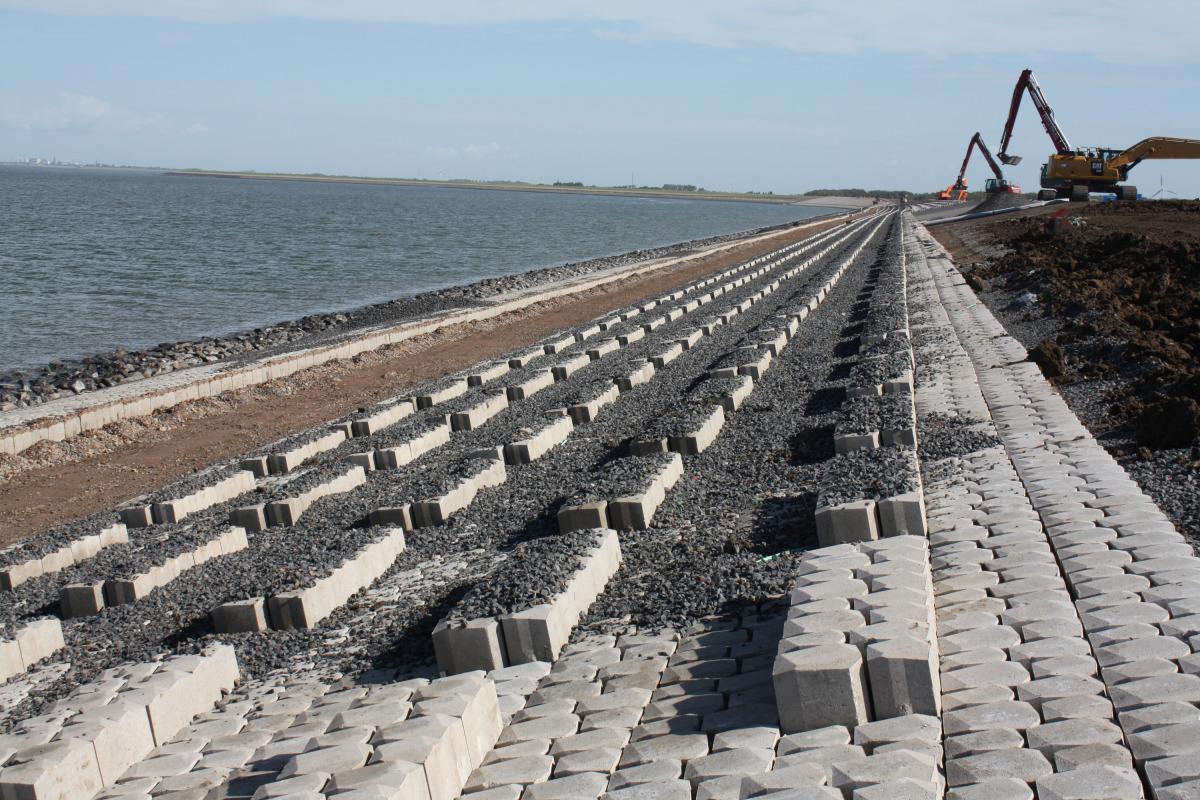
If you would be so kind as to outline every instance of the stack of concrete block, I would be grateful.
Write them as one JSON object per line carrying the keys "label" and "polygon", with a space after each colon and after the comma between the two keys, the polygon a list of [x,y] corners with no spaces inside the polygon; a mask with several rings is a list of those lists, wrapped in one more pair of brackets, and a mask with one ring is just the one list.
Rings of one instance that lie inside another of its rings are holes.
{"label": "stack of concrete block", "polygon": [[361,437],[370,436],[392,425],[413,413],[415,409],[415,402],[410,398],[405,398],[398,401],[392,401],[360,418],[352,421],[351,428],[353,437]]}
{"label": "stack of concrete block", "polygon": [[413,527],[427,527],[445,524],[454,513],[470,505],[479,491],[503,484],[507,477],[504,461],[500,458],[484,458],[468,462],[463,472],[452,487],[442,495],[413,503],[411,511]]}
{"label": "stack of concrete block", "polygon": [[504,456],[506,464],[527,464],[537,459],[554,447],[563,442],[573,430],[572,418],[568,416],[558,416],[546,420],[535,430],[528,431],[529,435],[522,439],[504,446]]}
{"label": "stack of concrete block", "polygon": [[[493,362],[486,362],[477,366],[468,373],[467,380],[469,387],[478,387],[504,376],[512,369],[507,359]],[[573,336],[570,343],[574,343]]]}
{"label": "stack of concrete block", "polygon": [[62,800],[91,797],[117,782],[128,770],[172,738],[198,714],[209,710],[238,680],[238,667],[232,646],[212,645],[199,655],[183,656],[109,671],[97,683],[82,687],[41,716],[22,721],[16,732],[19,738],[28,733],[29,745],[4,750],[0,772],[0,792],[4,797]]}
{"label": "stack of concrete block", "polygon": [[[551,369],[525,371],[524,375],[514,383],[510,383],[506,388],[508,402],[514,402],[524,400],[555,383],[555,374]],[[465,430],[471,428],[461,428]]]}
{"label": "stack of concrete block", "polygon": [[469,386],[467,378],[450,377],[435,382],[422,394],[418,394],[414,399],[418,410],[426,409],[461,396],[467,392]]}
{"label": "stack of concrete block", "polygon": [[601,408],[614,402],[619,398],[620,390],[615,383],[600,382],[593,384],[585,389],[572,401],[567,410],[574,424],[578,425],[594,421]]}
{"label": "stack of concrete block", "polygon": [[509,357],[508,362],[509,366],[514,370],[522,369],[528,366],[533,360],[545,355],[545,350],[543,345],[532,346],[516,353]]}
{"label": "stack of concrete block", "polygon": [[906,448],[888,447],[874,450],[861,450],[836,456],[826,465],[815,513],[819,543],[823,546],[871,540],[898,535],[924,535],[926,528],[926,514],[919,463],[915,452]]}
{"label": "stack of concrete block", "polygon": [[117,544],[129,542],[125,523],[117,523],[108,526],[93,534],[83,536],[38,558],[32,558],[21,560],[0,569],[0,589],[11,591],[28,580],[47,574],[53,574],[92,557],[102,549]]}
{"label": "stack of concrete block", "polygon": [[933,598],[927,546],[923,538],[904,536],[875,542],[831,547],[810,551],[803,556],[772,675],[782,731],[788,734],[838,725],[853,729],[870,721],[916,714],[936,716],[941,709],[937,643],[933,640]]}
{"label": "stack of concrete block", "polygon": [[374,467],[381,470],[396,469],[406,465],[423,455],[450,441],[451,425],[447,417],[434,421],[423,431],[407,441],[400,444],[374,450]]}
{"label": "stack of concrete block", "polygon": [[[381,538],[361,550],[330,574],[304,589],[278,594],[269,598],[267,605],[272,627],[282,630],[312,628],[359,591],[369,586],[386,571],[406,547],[404,532],[401,528],[387,528]],[[214,622],[220,617],[229,615],[230,609],[219,612],[214,611]]]}
{"label": "stack of concrete block", "polygon": [[[508,408],[511,395],[508,393],[517,387],[507,387],[504,391],[496,390],[485,390],[475,402],[469,404],[462,410],[454,411],[449,414],[452,431],[466,431],[476,429],[496,415]],[[545,385],[553,384],[553,376],[546,373],[549,382]]]}
{"label": "stack of concrete block", "polygon": [[557,362],[551,369],[554,379],[559,382],[567,380],[571,375],[589,365],[592,359],[585,353],[576,354],[562,357]]}
{"label": "stack of concrete block", "polygon": [[49,656],[64,646],[64,640],[59,619],[51,617],[29,620],[16,629],[12,639],[0,641],[0,681],[5,681],[26,671],[40,660]]}
{"label": "stack of concrete block", "polygon": [[335,477],[311,487],[290,498],[280,501],[236,509],[231,514],[230,523],[250,531],[261,531],[267,526],[290,526],[295,524],[314,502],[331,495],[345,493],[366,483],[365,469],[357,465],[344,465]]}
{"label": "stack of concrete block", "polygon": [[568,334],[568,335],[557,337],[548,342],[544,343],[543,348],[547,355],[560,353],[577,343],[576,334]]}
{"label": "stack of concrete block", "polygon": [[301,464],[316,455],[336,448],[347,439],[344,429],[321,431],[315,438],[281,452],[271,454],[265,457],[265,471],[263,463],[264,459],[253,459],[240,465],[245,469],[253,471],[257,477],[263,477],[268,474],[285,474],[295,469]]}
{"label": "stack of concrete block", "polygon": [[64,618],[95,615],[105,607],[137,602],[156,589],[164,587],[185,571],[201,565],[214,558],[244,550],[248,545],[245,528],[230,527],[196,549],[176,555],[138,574],[128,577],[108,579],[94,584],[69,584],[59,589],[60,610]]}
{"label": "stack of concrete block", "polygon": [[563,590],[545,602],[499,616],[467,620],[452,615],[439,622],[433,633],[433,642],[439,668],[443,673],[454,674],[478,669],[491,670],[536,661],[553,662],[568,640],[577,622],[601,593],[621,564],[619,537],[614,530],[596,529],[593,547],[579,558],[577,567]]}
{"label": "stack of concrete block", "polygon": [[255,478],[253,471],[239,470],[209,486],[175,499],[122,509],[118,512],[127,527],[143,527],[153,524],[165,524],[179,522],[190,515],[227,501],[241,494],[253,491],[255,487]]}
{"label": "stack of concrete block", "polygon": [[652,379],[655,373],[655,365],[648,360],[635,360],[629,366],[625,372],[615,378],[615,382],[620,392],[627,392],[638,386],[648,382]]}

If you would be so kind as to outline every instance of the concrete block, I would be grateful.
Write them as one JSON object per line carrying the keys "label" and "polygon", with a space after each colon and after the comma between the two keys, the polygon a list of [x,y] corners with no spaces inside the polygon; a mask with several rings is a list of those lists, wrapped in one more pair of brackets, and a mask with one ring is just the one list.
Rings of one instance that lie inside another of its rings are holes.
{"label": "concrete block", "polygon": [[411,515],[411,508],[408,504],[400,506],[380,508],[368,513],[368,523],[373,526],[393,525],[406,531],[411,532],[414,528]]}
{"label": "concrete block", "polygon": [[783,654],[776,658],[773,670],[773,679],[778,707],[781,731],[788,734],[836,725],[853,727],[869,721],[864,680],[863,657],[858,649],[849,645],[825,645]]}
{"label": "concrete block", "polygon": [[568,411],[574,424],[577,425],[594,421],[600,409],[616,400],[620,393],[618,388],[615,384],[602,394],[587,403],[569,406]]}
{"label": "concrete block", "polygon": [[936,650],[927,641],[914,638],[901,638],[869,644],[866,648],[867,671],[870,678],[872,700],[876,719],[885,719],[915,714],[937,716],[940,712],[940,699],[941,691]]}
{"label": "concrete block", "polygon": [[231,524],[252,532],[264,531],[268,525],[264,503],[252,506],[235,509],[231,511],[229,520]]}
{"label": "concrete block", "polygon": [[141,505],[122,509],[118,509],[118,514],[123,524],[130,528],[148,527],[154,524],[154,520],[152,510],[150,505]]}
{"label": "concrete block", "polygon": [[93,584],[73,584],[62,587],[59,591],[59,602],[62,615],[64,619],[82,616],[89,616],[97,614],[105,607],[104,594],[104,582],[100,581]]}
{"label": "concrete block", "polygon": [[61,622],[55,617],[42,617],[28,622],[17,631],[15,640],[20,648],[21,656],[26,669],[64,646]]}
{"label": "concrete block", "polygon": [[722,406],[714,406],[710,413],[697,429],[685,432],[679,435],[669,437],[671,449],[682,454],[696,455],[702,452],[715,441],[725,423],[725,414]]}
{"label": "concrete block", "polygon": [[837,506],[827,506],[819,505],[815,513],[819,546],[825,547],[848,542],[871,541],[879,538],[879,524],[876,503],[872,499],[841,504]]}
{"label": "concrete block", "polygon": [[608,528],[609,524],[607,511],[608,501],[597,501],[576,506],[565,506],[560,509],[557,516],[559,530],[563,533],[579,530],[598,528]]}
{"label": "concrete block", "polygon": [[1139,800],[1144,796],[1141,779],[1133,769],[1103,765],[1085,767],[1038,778],[1036,782],[1038,800],[1090,800],[1094,798]]}
{"label": "concrete block", "polygon": [[836,454],[844,454],[854,452],[858,450],[872,450],[879,449],[881,441],[879,431],[875,431],[865,434],[841,434],[835,433],[833,438]]}
{"label": "concrete block", "polygon": [[105,785],[92,743],[80,740],[62,740],[21,749],[0,773],[0,795],[7,800],[73,800],[96,795]]}
{"label": "concrete block", "polygon": [[924,536],[927,534],[925,505],[923,492],[919,490],[880,500],[877,504],[877,509],[881,536],[888,537],[906,535]]}
{"label": "concrete block", "polygon": [[490,671],[508,666],[507,651],[503,630],[495,616],[470,620],[448,622],[444,619],[434,628],[433,643],[439,670],[449,675],[478,670]]}
{"label": "concrete block", "polygon": [[222,604],[213,609],[212,616],[214,628],[218,633],[232,633],[267,630],[266,610],[264,598],[259,597],[241,601],[233,601]]}
{"label": "concrete block", "polygon": [[30,579],[44,574],[40,559],[9,566],[0,572],[0,588],[10,591]]}

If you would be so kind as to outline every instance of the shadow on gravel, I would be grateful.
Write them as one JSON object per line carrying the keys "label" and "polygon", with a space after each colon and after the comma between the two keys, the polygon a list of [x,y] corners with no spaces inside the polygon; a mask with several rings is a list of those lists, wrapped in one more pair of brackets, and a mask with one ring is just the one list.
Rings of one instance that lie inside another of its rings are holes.
{"label": "shadow on gravel", "polygon": [[759,510],[748,538],[755,552],[773,556],[783,552],[808,550],[816,546],[817,541],[814,511],[818,494],[811,492],[789,497],[773,497],[768,499]]}
{"label": "shadow on gravel", "polygon": [[789,439],[790,460],[793,465],[798,465],[818,463],[833,457],[834,453],[833,438],[833,425],[804,429]]}
{"label": "shadow on gravel", "polygon": [[857,338],[844,339],[835,344],[832,352],[833,356],[840,359],[851,358],[857,355],[859,351],[859,339]]}
{"label": "shadow on gravel", "polygon": [[[814,416],[833,412],[839,408],[845,399],[845,390],[839,387],[827,387],[814,391],[810,397],[803,412],[806,417]],[[827,427],[820,430],[827,430],[832,437],[832,427]]]}
{"label": "shadow on gravel", "polygon": [[[855,362],[847,361],[842,363],[834,365],[830,371],[826,379],[827,382],[836,382],[847,381],[850,377],[853,366]],[[842,392],[844,396],[844,389],[837,389]]]}

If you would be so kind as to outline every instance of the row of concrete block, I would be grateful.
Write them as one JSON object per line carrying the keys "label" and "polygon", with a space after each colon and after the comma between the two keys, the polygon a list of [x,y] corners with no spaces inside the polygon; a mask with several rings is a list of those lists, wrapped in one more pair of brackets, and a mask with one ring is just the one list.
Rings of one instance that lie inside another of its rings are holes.
{"label": "row of concrete block", "polygon": [[502,447],[476,453],[475,468],[469,473],[462,476],[457,484],[443,495],[403,505],[377,508],[368,514],[368,523],[373,526],[388,525],[399,527],[408,532],[421,527],[430,527],[446,524],[452,515],[470,505],[481,490],[502,485],[507,478]]}
{"label": "row of concrete block", "polygon": [[677,453],[672,453],[659,468],[647,476],[645,488],[637,494],[596,501],[576,506],[563,506],[556,515],[560,532],[598,528],[609,528],[620,530],[647,529],[657,509],[665,499],[666,494],[683,474],[682,457]]}
{"label": "row of concrete block", "polygon": [[0,682],[24,673],[40,660],[49,656],[64,646],[64,640],[59,619],[52,617],[44,617],[29,620],[16,630],[12,639],[0,641]]}
{"label": "row of concrete block", "polygon": [[252,532],[262,531],[269,527],[286,527],[296,524],[313,503],[322,498],[350,491],[366,483],[366,472],[360,464],[345,465],[340,474],[293,497],[274,502],[244,507],[233,510],[230,515],[230,523]]}
{"label": "row of concrete block", "polygon": [[[294,373],[332,360],[348,358],[431,331],[442,325],[486,319],[528,306],[541,300],[587,289],[621,279],[619,275],[606,275],[576,284],[513,299],[486,307],[453,312],[446,318],[409,323],[325,348],[304,351],[283,357],[273,357],[248,368],[189,380],[185,370],[169,377],[181,384],[149,394],[118,398],[60,416],[37,420],[33,424],[4,431],[0,436],[0,452],[17,454],[38,441],[61,441],[124,419],[147,415],[156,410],[285,377]],[[662,262],[630,268],[627,274],[641,274],[663,266]]]}
{"label": "row of concrete block", "polygon": [[87,535],[59,548],[40,558],[21,561],[0,569],[0,589],[11,591],[30,579],[46,574],[53,574],[92,557],[105,548],[116,544],[128,542],[127,526],[123,523],[116,523],[95,534]]}
{"label": "row of concrete block", "polygon": [[48,713],[22,722],[15,735],[29,743],[22,747],[5,751],[0,772],[0,796],[25,800],[75,800],[92,797],[116,781],[158,746],[166,744],[197,715],[209,710],[238,679],[238,666],[232,646],[218,644],[208,647],[202,654],[178,657],[109,671],[98,681],[76,690],[69,698],[54,705]]}
{"label": "row of concrete block", "polygon": [[928,546],[924,537],[904,536],[868,543],[838,545],[807,552],[802,558],[772,675],[782,732],[804,732],[836,725],[853,729],[868,722],[916,714],[936,716],[940,713],[940,687],[933,596]]}
{"label": "row of concrete block", "polygon": [[328,575],[319,579],[310,587],[280,593],[267,598],[259,597],[221,604],[212,610],[213,628],[219,633],[233,633],[273,629],[284,630],[313,628],[356,593],[369,586],[390,568],[395,559],[407,548],[403,527],[387,528],[379,539],[363,548]]}
{"label": "row of concrete block", "polygon": [[287,474],[309,459],[321,453],[335,449],[347,439],[346,431],[341,428],[325,431],[312,440],[280,452],[260,457],[244,459],[240,464],[243,469],[251,471],[256,477],[278,474]]}
{"label": "row of concrete block", "polygon": [[300,720],[279,733],[281,743],[302,738],[307,741],[303,752],[286,759],[277,780],[260,787],[255,797],[304,799],[331,796],[401,800],[457,800],[473,771],[480,765],[496,743],[504,724],[494,683],[479,672],[430,681],[409,681],[378,686],[349,702],[350,708],[333,715],[331,723],[316,725],[325,732],[313,733],[314,723]]}
{"label": "row of concrete block", "polygon": [[[879,413],[873,414],[875,427],[869,429],[863,428],[861,423],[844,419],[841,415],[835,424],[833,439],[836,454],[844,454],[863,449],[873,450],[888,446],[901,446],[915,449],[917,445],[916,430],[916,414],[915,399],[913,393],[895,393],[890,398],[902,398],[896,402],[904,402],[909,411],[908,418],[905,425],[890,427],[880,424]],[[873,402],[882,399],[883,395],[876,396],[860,396],[859,400],[867,401],[868,409]]]}
{"label": "row of concrete block", "polygon": [[919,484],[920,478],[919,466],[914,452],[908,470],[918,484],[917,490],[877,499],[865,499],[832,504],[820,494],[815,512],[818,540],[822,547],[845,543],[877,540],[883,537],[906,535],[924,535],[926,531],[924,492]]}
{"label": "row of concrete block", "polygon": [[155,524],[178,523],[188,516],[225,502],[255,489],[255,473],[242,469],[223,479],[182,497],[167,501],[123,508],[118,511],[121,521],[129,528],[145,527]]}
{"label": "row of concrete block", "polygon": [[440,621],[432,634],[439,670],[448,674],[480,670],[490,670],[535,661],[554,661],[569,638],[576,623],[601,593],[621,564],[621,553],[618,534],[615,530],[597,529],[595,533],[595,544],[589,552],[580,557],[579,567],[567,582],[566,588],[547,602],[501,616],[469,620],[447,618]]}
{"label": "row of concrete block", "polygon": [[448,415],[439,421],[434,421],[421,433],[402,443],[356,455],[364,459],[356,462],[365,467],[368,462],[373,465],[373,469],[384,470],[397,469],[406,465],[423,455],[449,442],[451,434],[452,427]]}
{"label": "row of concrete block", "polygon": [[156,589],[164,587],[185,571],[201,565],[214,558],[244,550],[248,545],[245,528],[233,526],[194,550],[177,555],[133,577],[101,580],[91,584],[68,584],[59,589],[59,601],[61,614],[64,619],[98,614],[105,607],[137,602]]}
{"label": "row of concrete block", "polygon": [[703,452],[714,442],[725,424],[726,416],[723,405],[714,405],[708,411],[707,415],[700,421],[687,429],[661,437],[643,437],[631,442],[628,448],[631,454],[637,456],[658,452],[667,452],[672,451],[685,455],[695,455]]}

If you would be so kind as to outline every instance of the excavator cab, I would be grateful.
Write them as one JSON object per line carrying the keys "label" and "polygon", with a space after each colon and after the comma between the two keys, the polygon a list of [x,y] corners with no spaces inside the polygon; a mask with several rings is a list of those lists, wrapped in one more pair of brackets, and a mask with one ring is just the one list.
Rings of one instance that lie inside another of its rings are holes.
{"label": "excavator cab", "polygon": [[1003,180],[994,178],[990,178],[985,181],[985,193],[990,194],[1012,193],[1021,194],[1021,187],[1014,185],[1007,180]]}

